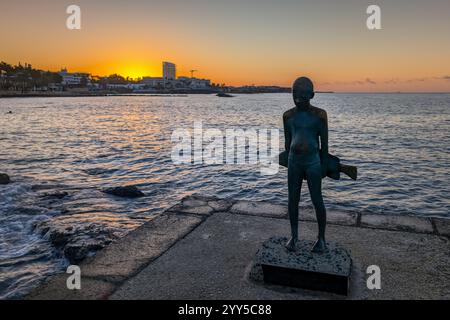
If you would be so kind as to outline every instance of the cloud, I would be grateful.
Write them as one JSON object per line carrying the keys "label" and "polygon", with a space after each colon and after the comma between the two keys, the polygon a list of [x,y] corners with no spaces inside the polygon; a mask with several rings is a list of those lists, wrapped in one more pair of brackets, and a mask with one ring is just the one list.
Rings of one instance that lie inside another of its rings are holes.
{"label": "cloud", "polygon": [[397,78],[392,78],[394,79],[384,81],[385,84],[391,84],[410,83],[425,82],[429,81],[438,80],[443,80],[450,81],[450,75],[446,75],[448,76],[440,76],[426,77],[407,79],[401,80]]}
{"label": "cloud", "polygon": [[[420,82],[424,82],[436,80],[445,81],[450,81],[450,75],[444,75],[446,76],[423,77],[407,79],[394,78],[387,80],[380,80],[380,84],[396,85],[401,84],[415,83]],[[357,80],[345,82],[341,81],[336,81],[332,83],[328,82],[322,85],[333,85],[352,86],[359,85],[357,86],[372,85],[376,85],[379,83],[371,78],[367,78],[364,80]]]}
{"label": "cloud", "polygon": [[406,80],[405,82],[411,83],[412,82],[424,82],[430,80],[430,78],[422,77],[424,78],[418,78]]}
{"label": "cloud", "polygon": [[385,84],[397,84],[401,81],[397,78],[392,78],[392,79],[384,81]]}
{"label": "cloud", "polygon": [[366,80],[357,80],[348,82],[338,81],[337,81],[332,84],[337,85],[345,85],[343,86],[352,85],[364,85],[369,84],[373,85],[377,83],[369,78],[364,79]]}

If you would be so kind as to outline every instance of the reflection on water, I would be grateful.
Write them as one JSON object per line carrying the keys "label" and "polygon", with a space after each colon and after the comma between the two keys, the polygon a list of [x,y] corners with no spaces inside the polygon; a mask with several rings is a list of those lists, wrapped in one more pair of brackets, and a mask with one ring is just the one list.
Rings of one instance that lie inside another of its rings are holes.
{"label": "reflection on water", "polygon": [[[39,223],[71,224],[76,232],[82,233],[94,223],[118,238],[186,195],[198,192],[241,199],[262,200],[283,203],[287,201],[286,171],[282,169],[277,176],[261,176],[258,167],[225,165],[174,165],[170,158],[172,129],[183,127],[192,129],[194,121],[203,120],[203,127],[224,130],[228,128],[282,128],[281,114],[293,105],[289,94],[266,94],[262,95],[241,95],[229,100],[205,95],[182,97],[115,97],[6,99],[0,100],[0,172],[7,172],[16,183],[0,187],[0,297],[11,297],[27,291],[38,280],[65,265],[57,250],[34,228]],[[450,209],[449,157],[450,145],[450,95],[426,94],[319,94],[313,103],[328,111],[330,124],[330,151],[360,168],[360,181],[345,180],[338,182],[326,180],[324,190],[327,207],[336,210],[368,211],[386,214],[406,214],[432,216],[447,216]],[[131,201],[112,197],[99,192],[102,188],[133,183],[146,193],[147,197]],[[69,195],[63,199],[53,198],[44,195],[64,191]],[[305,189],[302,205],[310,206],[310,202]],[[12,109],[14,114],[5,114]]]}

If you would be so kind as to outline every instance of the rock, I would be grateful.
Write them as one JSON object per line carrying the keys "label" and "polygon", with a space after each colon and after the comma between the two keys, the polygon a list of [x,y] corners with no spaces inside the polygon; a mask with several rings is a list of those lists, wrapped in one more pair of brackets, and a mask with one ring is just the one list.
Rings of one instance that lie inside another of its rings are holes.
{"label": "rock", "polygon": [[113,169],[99,168],[90,168],[92,169],[87,169],[83,171],[86,173],[86,174],[95,176],[98,175],[102,175],[111,174],[117,171],[117,169]]}
{"label": "rock", "polygon": [[320,254],[310,252],[315,242],[303,240],[299,241],[296,252],[289,251],[284,247],[289,239],[280,237],[274,237],[263,243],[262,247],[257,253],[253,267],[250,273],[250,278],[255,281],[275,284],[311,290],[324,291],[344,295],[348,295],[350,275],[352,268],[352,259],[349,253],[343,248],[335,244],[328,244],[328,252]]}
{"label": "rock", "polygon": [[0,185],[5,185],[10,183],[11,182],[10,178],[7,174],[1,173],[0,174]]}
{"label": "rock", "polygon": [[223,199],[211,196],[198,194],[194,194],[186,197],[179,203],[175,205],[168,210],[170,212],[182,213],[195,214],[204,216],[208,216],[215,212],[224,212],[229,210],[232,204],[231,200]]}
{"label": "rock", "polygon": [[225,93],[219,93],[215,96],[225,98],[230,98],[235,96]]}
{"label": "rock", "polygon": [[202,215],[209,216],[214,210],[208,203],[209,198],[195,195],[193,195],[184,198],[180,203],[176,205],[169,209],[170,212],[183,213]]}
{"label": "rock", "polygon": [[73,264],[77,264],[83,261],[87,257],[97,251],[102,249],[111,242],[105,243],[107,244],[100,243],[93,241],[88,241],[80,243],[70,244],[65,247],[63,251],[66,258]]}
{"label": "rock", "polygon": [[216,199],[218,200],[213,200],[208,202],[208,205],[214,209],[214,211],[219,212],[224,212],[228,211],[231,207],[232,203],[230,201],[223,199]]}
{"label": "rock", "polygon": [[214,212],[223,212],[228,211],[232,204],[229,200],[216,197],[198,194],[194,194],[183,198],[181,202],[172,207],[168,210],[169,212],[182,213],[193,214],[205,216],[209,216]]}
{"label": "rock", "polygon": [[133,198],[144,197],[145,195],[144,193],[140,191],[137,187],[133,186],[127,186],[123,187],[119,187],[109,188],[103,191],[105,192],[105,193],[116,196],[120,197],[129,198]]}
{"label": "rock", "polygon": [[110,244],[110,243],[126,234],[130,231],[139,227],[141,223],[120,215],[106,212],[96,212],[94,213],[87,213],[61,216],[39,223],[36,227],[37,231],[48,238],[52,245],[62,252],[70,262],[76,264],[80,262],[90,255]]}
{"label": "rock", "polygon": [[58,199],[60,200],[64,198],[69,195],[67,192],[57,192],[53,193],[46,193],[42,195],[42,198],[49,199]]}
{"label": "rock", "polygon": [[31,187],[32,191],[36,192],[50,190],[59,189],[63,189],[69,187],[64,185],[46,184],[41,184],[39,185],[32,185]]}

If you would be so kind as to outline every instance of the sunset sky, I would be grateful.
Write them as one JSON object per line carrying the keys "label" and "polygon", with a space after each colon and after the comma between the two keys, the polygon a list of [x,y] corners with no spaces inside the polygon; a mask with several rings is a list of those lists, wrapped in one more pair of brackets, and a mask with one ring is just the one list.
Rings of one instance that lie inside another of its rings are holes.
{"label": "sunset sky", "polygon": [[[421,91],[450,92],[450,0],[444,0],[339,0],[272,0],[51,0],[0,0],[0,60],[13,64],[29,62],[36,68],[55,70],[66,67],[73,72],[87,72],[97,75],[121,74],[129,77],[160,76],[162,60],[177,63],[179,75],[188,75],[191,69],[199,70],[195,76],[230,85],[252,84],[289,86],[298,75],[309,75],[317,84],[319,90],[368,92],[379,91]],[[71,4],[80,5],[82,12],[82,30],[72,32],[66,28],[66,7]],[[366,10],[369,4],[378,4],[382,10],[382,30],[371,31],[366,28]]]}

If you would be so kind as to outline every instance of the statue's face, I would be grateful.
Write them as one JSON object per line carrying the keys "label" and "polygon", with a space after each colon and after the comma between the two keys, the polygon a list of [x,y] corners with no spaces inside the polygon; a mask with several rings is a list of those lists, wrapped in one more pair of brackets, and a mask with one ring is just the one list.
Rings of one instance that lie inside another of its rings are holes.
{"label": "statue's face", "polygon": [[296,80],[293,86],[293,93],[294,101],[297,102],[303,102],[311,100],[314,96],[314,86],[312,82],[309,78],[303,77],[301,77]]}

